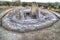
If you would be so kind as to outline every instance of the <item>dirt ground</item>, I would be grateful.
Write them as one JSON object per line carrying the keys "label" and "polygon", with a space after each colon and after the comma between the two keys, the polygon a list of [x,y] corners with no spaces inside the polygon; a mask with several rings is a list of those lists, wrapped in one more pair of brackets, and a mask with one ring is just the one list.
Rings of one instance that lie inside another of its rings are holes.
{"label": "dirt ground", "polygon": [[13,32],[9,31],[6,31],[4,28],[0,27],[0,40],[60,40],[60,20],[53,25],[53,26],[40,30],[30,32],[24,33],[16,33],[12,31]]}

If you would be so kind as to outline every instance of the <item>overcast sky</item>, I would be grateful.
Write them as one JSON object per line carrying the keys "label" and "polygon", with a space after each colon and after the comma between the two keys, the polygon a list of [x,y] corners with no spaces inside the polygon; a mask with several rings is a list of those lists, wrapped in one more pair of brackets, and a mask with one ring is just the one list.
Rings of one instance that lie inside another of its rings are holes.
{"label": "overcast sky", "polygon": [[[33,2],[31,1],[38,2],[60,2],[60,0],[21,0],[22,2],[26,2],[24,1],[29,2]],[[0,0],[1,1],[13,1],[11,0]]]}

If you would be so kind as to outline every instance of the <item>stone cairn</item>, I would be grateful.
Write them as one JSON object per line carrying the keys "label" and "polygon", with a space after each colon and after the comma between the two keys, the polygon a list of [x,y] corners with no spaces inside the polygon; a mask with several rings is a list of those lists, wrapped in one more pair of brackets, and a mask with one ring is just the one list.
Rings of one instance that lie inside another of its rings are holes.
{"label": "stone cairn", "polygon": [[3,18],[2,23],[3,23],[2,26],[7,29],[12,31],[25,32],[29,31],[36,30],[47,27],[51,25],[55,22],[57,21],[57,20],[56,16],[49,12],[48,13],[44,13],[44,15],[41,13],[40,8],[35,4],[37,3],[32,3],[32,7],[26,7],[20,8],[16,8],[12,11],[8,12],[8,14]]}

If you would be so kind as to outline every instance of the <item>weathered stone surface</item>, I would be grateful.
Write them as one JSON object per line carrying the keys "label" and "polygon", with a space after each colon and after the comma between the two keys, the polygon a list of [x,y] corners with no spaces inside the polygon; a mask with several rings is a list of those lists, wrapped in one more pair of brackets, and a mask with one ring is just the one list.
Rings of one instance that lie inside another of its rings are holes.
{"label": "weathered stone surface", "polygon": [[4,11],[1,13],[0,14],[0,27],[2,24],[2,19],[7,13],[13,9],[13,8],[9,9],[6,9],[6,11]]}

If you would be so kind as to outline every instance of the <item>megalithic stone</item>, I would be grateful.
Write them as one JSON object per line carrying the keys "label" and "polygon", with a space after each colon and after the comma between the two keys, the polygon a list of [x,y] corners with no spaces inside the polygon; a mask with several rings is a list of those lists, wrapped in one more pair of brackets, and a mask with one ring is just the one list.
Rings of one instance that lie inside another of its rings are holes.
{"label": "megalithic stone", "polygon": [[42,18],[43,16],[38,8],[37,7],[37,11],[35,12],[37,12],[37,16],[39,17],[36,18]]}
{"label": "megalithic stone", "polygon": [[20,13],[23,21],[24,18],[24,15],[22,11],[20,11]]}
{"label": "megalithic stone", "polygon": [[40,11],[37,4],[36,3],[32,3],[32,16],[36,15],[37,18],[42,18],[43,16]]}
{"label": "megalithic stone", "polygon": [[32,15],[35,15],[36,14],[37,6],[35,3],[32,3],[32,8],[31,6],[32,11]]}

